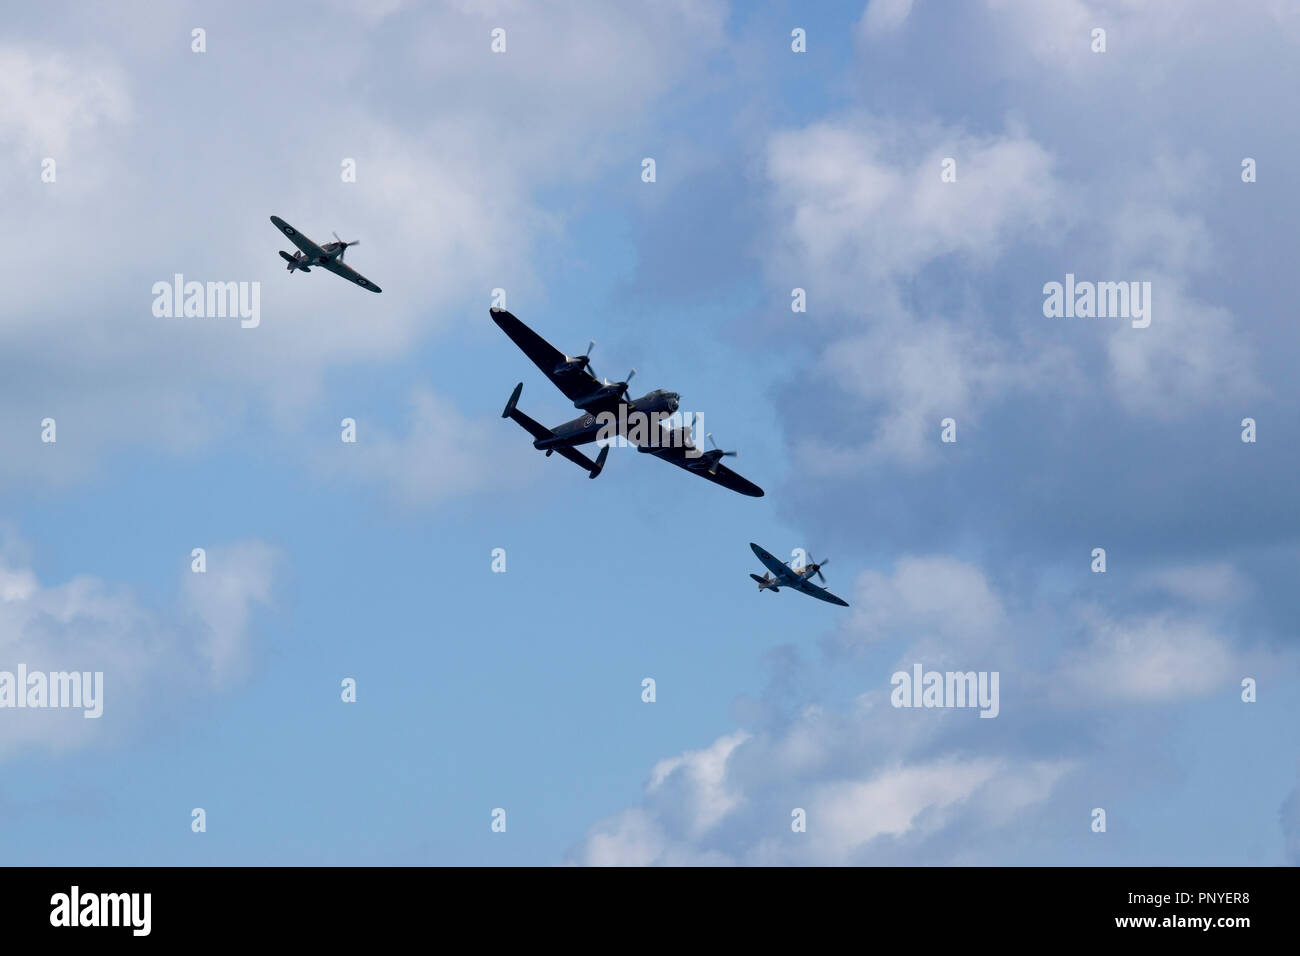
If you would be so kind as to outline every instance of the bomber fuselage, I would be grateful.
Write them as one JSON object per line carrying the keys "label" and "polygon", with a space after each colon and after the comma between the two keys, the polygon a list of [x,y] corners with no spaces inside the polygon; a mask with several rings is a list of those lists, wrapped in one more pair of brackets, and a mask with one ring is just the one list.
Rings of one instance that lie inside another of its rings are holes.
{"label": "bomber fuselage", "polygon": [[[580,400],[574,404],[584,409],[584,413],[576,418],[552,428],[553,437],[535,440],[534,447],[544,449],[566,446],[570,447],[589,443],[601,438],[624,434],[628,422],[634,415],[667,416],[676,411],[680,397],[677,393],[657,389],[629,402],[623,402],[617,395],[601,396],[599,401]],[[654,427],[659,427],[655,418]]]}

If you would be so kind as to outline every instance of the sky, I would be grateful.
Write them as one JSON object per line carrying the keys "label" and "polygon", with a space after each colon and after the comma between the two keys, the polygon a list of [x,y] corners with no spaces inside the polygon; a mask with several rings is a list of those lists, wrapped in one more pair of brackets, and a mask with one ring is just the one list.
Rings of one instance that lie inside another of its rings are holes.
{"label": "sky", "polygon": [[[553,3],[321,3],[307,15],[259,4],[47,4],[13,12],[0,39],[0,260],[8,289],[0,327],[0,672],[102,672],[102,711],[0,707],[0,863],[8,865],[1268,865],[1300,864],[1300,507],[1293,244],[1300,8],[1280,0],[1231,6],[1200,0]],[[622,448],[595,482],[558,457],[544,458],[500,411],[518,381],[521,410],[550,425],[576,412],[488,318],[496,294],[512,312],[569,355],[593,340],[597,373],[676,391],[766,497],[748,499]],[[1067,278],[1149,288],[1150,321],[1047,315],[1047,285]],[[156,315],[154,284],[185,281],[258,283],[259,318]],[[385,290],[376,296],[328,274],[286,273],[272,213],[319,241],[361,238],[346,260]],[[998,708],[897,706],[895,674],[996,673]],[[851,608],[754,588],[751,540],[779,556],[828,558],[826,582]]]}

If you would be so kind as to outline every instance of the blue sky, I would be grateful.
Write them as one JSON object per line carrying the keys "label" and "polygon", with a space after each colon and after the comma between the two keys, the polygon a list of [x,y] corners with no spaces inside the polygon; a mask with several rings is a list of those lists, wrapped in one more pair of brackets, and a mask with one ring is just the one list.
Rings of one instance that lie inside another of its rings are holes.
{"label": "blue sky", "polygon": [[[1054,2],[745,4],[681,0],[665,4],[328,4],[310,21],[251,4],[131,6],[112,14],[55,5],[12,25],[0,47],[0,166],[11,296],[0,322],[0,668],[104,670],[104,717],[0,709],[0,862],[15,864],[1280,864],[1300,861],[1295,571],[1300,567],[1291,234],[1296,194],[1285,168],[1300,139],[1281,91],[1295,88],[1300,19],[1286,3],[1231,13],[1209,3]],[[487,318],[496,287],[512,311],[570,354],[596,339],[595,369],[677,391],[768,496],[749,500],[622,449],[595,482],[559,458],[544,459],[499,411],[519,380],[523,410],[550,424],[573,410]],[[890,707],[890,674],[913,666],[1000,672],[1000,715]],[[1044,318],[1042,286],[1069,273],[1098,281],[1152,281],[1153,324]],[[152,316],[152,283],[186,279],[261,282],[261,324]],[[829,583],[853,608],[754,591],[749,543],[831,557]],[[347,259],[386,290],[373,297],[329,275],[285,273],[272,212],[316,238],[362,238]],[[1092,548],[1107,548],[1107,573],[1089,572]],[[808,313],[791,313],[791,288],[807,290]],[[193,547],[207,549],[207,573],[189,572]],[[939,420],[952,416],[959,440],[941,444]],[[357,420],[357,444],[340,442],[342,418]],[[957,159],[957,183],[940,182],[942,158]],[[44,417],[57,419],[58,442],[39,441]],[[1258,181],[1241,182],[1242,157],[1258,161]],[[808,832],[791,832],[791,809],[807,810]],[[1258,442],[1240,442],[1245,416],[1258,421]],[[342,678],[357,680],[357,703],[340,701]],[[1244,677],[1258,681],[1257,703],[1239,699]],[[492,28],[506,29],[506,53],[490,52]]]}

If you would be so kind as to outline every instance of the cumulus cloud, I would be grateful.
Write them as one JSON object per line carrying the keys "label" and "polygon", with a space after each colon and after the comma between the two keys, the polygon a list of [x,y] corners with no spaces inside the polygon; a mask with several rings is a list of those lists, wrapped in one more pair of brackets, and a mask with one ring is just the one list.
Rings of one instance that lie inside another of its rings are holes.
{"label": "cumulus cloud", "polygon": [[[1212,0],[1154,0],[1145,3],[1128,0],[1055,0],[1051,3],[1039,3],[1034,0],[986,0],[999,69],[1019,77],[1040,76],[1045,68],[1062,73],[1076,83],[1135,81],[1145,87],[1173,79],[1171,67],[1220,52],[1225,29],[1235,28],[1256,39],[1262,34],[1277,34],[1291,42],[1300,36],[1300,19],[1293,5],[1273,0],[1257,5],[1248,19]],[[1092,52],[1092,30],[1100,28],[1107,32],[1107,54]],[[1103,55],[1123,57],[1125,70],[1107,75]]]}
{"label": "cumulus cloud", "polygon": [[[1203,26],[1229,15],[1206,4],[1175,19],[1197,27],[1168,38],[1173,6],[1077,2],[1045,4],[994,0],[966,11],[955,49],[1002,44],[1009,30],[1028,53],[999,58],[1019,63],[1008,83],[1025,89],[999,113],[999,87],[981,117],[943,118],[941,113],[851,109],[769,135],[765,150],[769,213],[766,270],[775,288],[806,287],[808,334],[818,357],[793,380],[816,376],[828,385],[832,414],[815,423],[791,420],[789,442],[814,474],[836,477],[870,467],[939,468],[945,456],[937,441],[940,419],[1001,427],[1000,413],[1026,402],[1070,408],[1110,399],[1133,421],[1183,422],[1221,403],[1255,400],[1268,393],[1258,379],[1257,338],[1216,284],[1225,250],[1213,227],[1214,208],[1240,204],[1243,196],[1223,191],[1236,174],[1205,152],[1205,126],[1184,122],[1182,109],[1169,116],[1174,128],[1154,135],[1127,110],[1117,111],[1111,136],[1152,138],[1149,158],[1131,164],[1079,140],[1079,128],[1063,118],[1074,114],[1105,125],[1097,109],[1123,100],[1132,81],[1164,85],[1195,68],[1197,44],[1211,41]],[[1038,290],[1069,271],[1082,280],[1150,281],[1154,303],[1151,327],[1136,330],[1120,320],[1045,320]],[[1043,92],[1045,63],[1059,71],[1087,70],[1090,85]],[[870,3],[861,22],[880,24],[906,14],[904,5]],[[1094,25],[1110,29],[1112,52],[1093,55],[1088,45]],[[941,181],[940,161],[954,160],[956,181]],[[1256,36],[1276,10],[1244,28]],[[933,39],[907,36],[904,49]]]}
{"label": "cumulus cloud", "polygon": [[357,443],[338,442],[329,452],[318,454],[318,465],[323,472],[391,489],[402,503],[409,506],[425,506],[474,491],[509,489],[536,473],[541,456],[521,454],[519,435],[503,428],[500,419],[469,419],[451,402],[426,387],[417,387],[408,395],[409,421],[405,432],[365,419],[357,422]]}
{"label": "cumulus cloud", "polygon": [[221,686],[245,672],[249,664],[249,618],[255,606],[269,604],[275,557],[273,550],[263,542],[243,542],[212,551],[202,574],[192,573],[183,579],[183,599],[197,625],[195,647],[206,662],[213,682]]}
{"label": "cumulus cloud", "polygon": [[1235,683],[1240,673],[1231,666],[1235,654],[1229,642],[1206,621],[1164,613],[1116,621],[1088,607],[1082,614],[1088,635],[1086,646],[1065,655],[1055,682],[1063,696],[1074,695],[1081,703],[1094,704],[1112,700],[1165,701],[1191,696],[1201,696]]}
{"label": "cumulus cloud", "polygon": [[1141,579],[1142,584],[1188,601],[1224,605],[1243,599],[1251,593],[1250,583],[1228,562],[1215,562],[1205,564],[1189,565],[1157,569],[1143,575]]}
{"label": "cumulus cloud", "polygon": [[[915,308],[910,289],[926,269],[951,261],[955,268],[981,270],[997,262],[1010,243],[1039,235],[1044,241],[1073,215],[1049,153],[1031,138],[1014,131],[998,136],[979,136],[930,124],[908,127],[862,114],[773,135],[767,149],[775,239],[769,254],[769,272],[808,290],[810,320],[831,329],[815,374],[870,410],[847,433],[833,438],[802,434],[795,439],[799,456],[821,473],[847,472],[883,459],[912,465],[933,464],[938,453],[935,437],[942,417],[977,422],[989,403],[1009,391],[1058,382],[1071,373],[1066,353],[1054,347],[1026,355],[997,333],[1004,322],[989,321],[964,306],[953,316]],[[941,181],[942,161],[955,158],[957,182]]]}
{"label": "cumulus cloud", "polygon": [[[783,730],[752,735],[743,731],[721,737],[710,746],[667,761],[686,776],[682,790],[667,795],[658,776],[648,785],[644,806],[626,810],[594,825],[569,855],[570,861],[588,865],[733,865],[897,863],[936,853],[942,863],[944,838],[958,832],[993,833],[1012,824],[1023,811],[1040,808],[1074,764],[1070,762],[949,753],[927,758],[902,756],[914,740],[893,711],[876,700],[829,719],[816,709],[807,710]],[[827,751],[821,758],[790,763],[788,757],[812,737]],[[791,825],[802,818],[807,831],[796,831]],[[716,799],[700,799],[701,790]]]}
{"label": "cumulus cloud", "polygon": [[858,28],[862,35],[869,38],[875,38],[892,32],[902,26],[910,14],[913,6],[913,0],[870,0],[859,22]]}
{"label": "cumulus cloud", "polygon": [[[1053,834],[1074,796],[1064,785],[1066,780],[1104,774],[1115,752],[1088,746],[1086,728],[1102,728],[1124,709],[1193,701],[1236,684],[1246,660],[1207,602],[1181,613],[1107,612],[1091,601],[1061,602],[1058,595],[1011,595],[972,563],[941,555],[901,558],[890,573],[864,572],[852,585],[853,612],[828,644],[827,671],[857,673],[865,689],[842,707],[803,699],[789,717],[773,698],[746,710],[754,719],[707,746],[659,762],[652,772],[642,804],[595,824],[569,855],[574,862],[628,865],[683,863],[730,864],[995,863],[1010,860],[1005,834],[1039,828]],[[971,708],[905,709],[891,705],[891,673],[918,664],[926,670],[999,671],[999,716],[985,721]],[[1038,741],[1038,728],[1057,724],[1068,719],[1078,736],[1067,747]],[[1149,580],[1186,582],[1187,568],[1163,567],[1129,586],[1134,595],[1149,589]],[[789,830],[796,809],[806,815],[806,834]],[[1241,573],[1229,566],[1215,569],[1214,578],[1238,580]],[[777,681],[768,694],[787,694],[790,681]],[[780,657],[780,669],[798,667],[797,658]]]}
{"label": "cumulus cloud", "polygon": [[846,644],[873,643],[899,638],[965,650],[985,646],[1000,635],[1008,623],[1001,597],[994,591],[983,572],[971,564],[946,556],[902,557],[891,576],[872,571],[862,573],[855,582],[851,616],[838,630]]}
{"label": "cumulus cloud", "polygon": [[1145,330],[1117,327],[1106,339],[1112,385],[1123,406],[1133,413],[1162,420],[1178,419],[1225,399],[1242,401],[1257,397],[1263,392],[1256,378],[1254,356],[1232,313],[1228,309],[1203,302],[1185,294],[1177,277],[1150,273],[1152,322]]}
{"label": "cumulus cloud", "polygon": [[[1260,209],[1277,199],[1239,181],[1238,158],[1268,147],[1288,156],[1295,131],[1274,128],[1256,94],[1292,72],[1295,14],[1273,4],[1234,33],[1238,13],[1213,4],[992,0],[943,18],[938,39],[903,26],[930,11],[878,0],[867,4],[857,27],[862,50],[898,46],[899,61],[855,63],[861,103],[766,134],[761,153],[767,220],[759,245],[774,301],[805,288],[809,312],[797,317],[806,359],[791,375],[784,409],[787,447],[798,467],[785,517],[870,551],[878,563],[851,585],[852,609],[823,643],[822,685],[861,681],[864,691],[847,703],[808,693],[787,672],[760,699],[737,702],[741,739],[705,775],[720,811],[702,819],[693,788],[648,788],[641,804],[592,827],[573,858],[644,864],[703,859],[729,863],[1008,862],[1015,837],[1030,833],[1065,845],[1061,820],[1078,813],[1079,792],[1122,791],[1169,756],[1162,715],[1187,715],[1237,688],[1241,675],[1295,661],[1291,644],[1262,657],[1241,596],[1264,588],[1224,546],[1238,512],[1233,493],[1258,487],[1281,523],[1247,542],[1293,540],[1290,500],[1273,479],[1293,471],[1291,451],[1242,457],[1235,424],[1258,405],[1285,418],[1286,369],[1262,378],[1269,351],[1292,354],[1289,326],[1262,317],[1286,312],[1291,289],[1257,262],[1286,236]],[[1002,671],[1001,712],[996,720],[965,720],[972,712],[892,709],[886,695],[889,673],[920,661],[926,668]],[[1043,316],[1042,285],[1071,272],[1080,280],[1152,282],[1152,325],[1141,330],[1120,319],[1062,321]],[[1085,555],[1100,541],[1128,564],[1090,576]],[[1119,742],[1115,726],[1141,718],[1151,733]],[[939,420],[957,418],[958,444],[941,446]],[[791,808],[808,810],[808,833],[790,833]],[[669,761],[689,767],[725,739]],[[1108,53],[1091,52],[1092,28],[1107,29]],[[1221,83],[1222,95],[1205,99],[1206,66]],[[1297,814],[1289,797],[1281,813],[1290,840]],[[1284,580],[1294,560],[1286,554],[1268,567]],[[955,159],[956,182],[941,180],[941,161]],[[936,72],[929,64],[949,55],[954,69]],[[1259,277],[1272,294],[1242,290]],[[917,555],[919,538],[942,543]],[[1143,144],[1135,156],[1114,144]]]}
{"label": "cumulus cloud", "polygon": [[1070,374],[1059,350],[1049,349],[1037,355],[1016,357],[990,335],[941,318],[931,318],[905,322],[871,322],[866,332],[834,340],[823,352],[816,371],[820,380],[837,384],[850,400],[875,413],[863,416],[859,428],[849,433],[854,442],[846,444],[814,435],[792,437],[796,453],[810,474],[852,474],[885,459],[908,467],[932,465],[940,459],[942,446],[935,440],[943,420],[950,418],[964,429],[979,424],[989,403],[1013,387],[1027,390]]}
{"label": "cumulus cloud", "polygon": [[[61,47],[43,55],[1,48],[0,138],[17,144],[26,170],[6,213],[26,228],[0,233],[0,255],[25,281],[12,287],[0,330],[0,438],[13,452],[0,461],[0,480],[80,481],[110,453],[142,444],[177,455],[213,445],[236,419],[299,435],[321,398],[326,373],[361,363],[399,359],[431,337],[464,327],[470,301],[480,322],[493,288],[507,285],[512,298],[544,299],[537,259],[563,242],[566,222],[550,210],[546,191],[582,188],[618,163],[630,163],[628,142],[650,105],[677,86],[698,56],[721,43],[726,6],[712,0],[684,0],[672,4],[594,9],[570,4],[543,11],[528,4],[386,7],[361,20],[344,8],[314,20],[311,44],[286,43],[256,4],[231,6],[227,20],[246,41],[234,47],[214,32],[202,56],[177,45],[178,60],[126,56],[138,43],[127,24],[54,16],[38,32],[61,36]],[[161,319],[151,315],[152,285],[179,273],[195,281],[261,282],[262,323],[254,330],[216,319]],[[320,242],[335,228],[366,243],[348,260],[386,289],[368,297],[328,276],[287,276],[274,252],[281,240],[266,219],[275,212]],[[318,75],[321,62],[332,64],[328,111],[296,109],[286,97],[304,75]],[[54,453],[31,440],[33,423],[51,415],[70,439]],[[40,183],[39,159],[45,149],[71,159],[54,184]],[[357,30],[391,30],[396,22],[409,42],[357,43]],[[492,54],[490,31],[499,16],[508,21],[508,53]],[[356,160],[356,182],[340,183],[340,161]],[[238,117],[237,128],[210,120],[217,111]],[[302,442],[283,441],[291,453],[309,457]],[[166,143],[151,123],[166,116]],[[68,283],[70,252],[78,282]]]}
{"label": "cumulus cloud", "polygon": [[33,181],[39,177],[41,160],[48,156],[93,170],[94,164],[86,161],[98,143],[92,137],[104,128],[123,125],[132,115],[131,99],[124,75],[116,65],[97,56],[73,57],[54,50],[36,51],[8,44],[0,46],[0,144],[8,148],[6,159]]}
{"label": "cumulus cloud", "polygon": [[729,755],[750,736],[741,731],[720,738],[707,748],[660,761],[653,769],[648,789],[651,794],[664,795],[672,791],[685,805],[688,830],[692,836],[699,836],[710,829],[737,806],[740,798],[727,787],[725,771]]}
{"label": "cumulus cloud", "polygon": [[[855,310],[872,316],[882,305],[863,292],[893,292],[883,307],[899,308],[898,293],[886,283],[913,277],[932,261],[951,254],[984,264],[994,261],[1009,239],[1047,228],[1064,214],[1066,207],[1049,152],[1029,137],[1012,131],[1000,136],[980,136],[930,123],[903,125],[863,113],[773,134],[768,142],[766,170],[772,193],[774,236],[771,270],[802,277],[823,311]],[[957,183],[944,183],[940,177],[942,159],[957,158]]]}
{"label": "cumulus cloud", "polygon": [[14,674],[19,664],[32,672],[103,672],[102,716],[88,720],[76,709],[0,709],[0,758],[21,749],[44,748],[57,751],[120,741],[143,716],[165,712],[190,694],[211,693],[245,674],[253,656],[250,616],[253,607],[270,603],[273,553],[261,542],[249,541],[209,550],[207,574],[195,574],[185,569],[174,608],[159,610],[145,606],[130,592],[94,576],[82,575],[57,584],[45,584],[25,561],[21,544],[9,539],[0,550],[0,669]]}
{"label": "cumulus cloud", "polygon": [[825,824],[815,831],[827,834],[826,849],[835,848],[848,852],[882,835],[901,836],[913,830],[924,813],[931,812],[925,826],[932,829],[942,826],[942,813],[953,805],[969,798],[972,793],[991,779],[996,769],[996,762],[985,759],[962,760],[945,759],[922,765],[888,769],[867,780],[838,783],[823,787],[813,803],[813,814]]}

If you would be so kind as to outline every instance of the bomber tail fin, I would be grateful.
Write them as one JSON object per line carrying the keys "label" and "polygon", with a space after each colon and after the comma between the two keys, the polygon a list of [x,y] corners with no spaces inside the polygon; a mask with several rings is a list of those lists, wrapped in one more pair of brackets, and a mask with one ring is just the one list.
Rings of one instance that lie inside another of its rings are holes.
{"label": "bomber tail fin", "polygon": [[[502,414],[502,418],[510,418],[531,434],[536,441],[557,437],[552,431],[517,409],[517,404],[522,388],[521,382],[515,388]],[[603,448],[594,462],[585,455],[571,446],[561,445],[553,445],[544,449],[547,456],[556,453],[585,469],[590,479],[597,477],[603,469],[609,450],[608,445]]]}
{"label": "bomber tail fin", "polygon": [[521,381],[514,390],[502,414],[503,418],[511,417],[521,393],[523,384]]}
{"label": "bomber tail fin", "polygon": [[513,391],[501,416],[512,419],[532,435],[536,441],[555,437],[552,431],[517,409],[517,403],[522,390],[522,383],[519,383]]}

